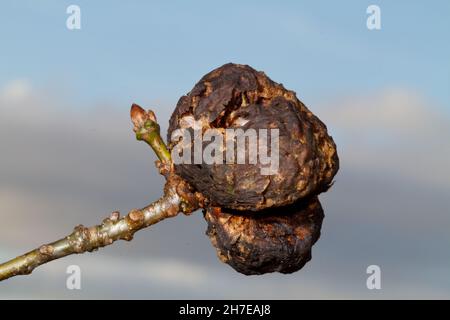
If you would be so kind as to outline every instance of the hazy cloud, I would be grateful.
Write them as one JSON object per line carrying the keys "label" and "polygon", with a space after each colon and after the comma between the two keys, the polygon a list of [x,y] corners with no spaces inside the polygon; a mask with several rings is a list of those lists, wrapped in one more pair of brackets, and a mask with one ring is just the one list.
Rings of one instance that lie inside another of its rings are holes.
{"label": "hazy cloud", "polygon": [[0,92],[0,96],[4,103],[15,102],[20,101],[30,96],[31,92],[31,86],[28,80],[22,79],[18,79],[13,81],[12,81],[2,88]]}
{"label": "hazy cloud", "polygon": [[[445,195],[449,187],[448,168],[450,150],[447,141],[450,120],[430,102],[413,92],[396,89],[372,94],[325,101],[321,106],[310,106],[329,126],[337,142],[342,166],[331,191],[321,196],[326,216],[321,238],[313,249],[313,259],[300,271],[291,275],[274,274],[248,277],[239,274],[220,262],[204,233],[206,226],[200,213],[187,217],[181,215],[138,233],[132,243],[121,242],[92,254],[71,256],[38,268],[31,276],[13,278],[0,284],[0,298],[353,298],[437,298],[450,297],[450,284],[446,279],[450,258],[443,252],[448,252],[449,201]],[[113,210],[119,209],[123,212],[145,205],[161,196],[163,181],[152,164],[155,157],[146,145],[135,141],[128,116],[128,106],[98,105],[80,107],[69,103],[70,98],[54,95],[34,87],[27,80],[13,81],[0,90],[0,259],[5,260],[51,240],[64,236],[77,224],[94,225]],[[79,264],[83,273],[83,290],[71,292],[65,288],[65,268],[71,264]],[[382,292],[366,290],[366,266],[377,263],[383,269]],[[167,123],[168,111],[174,106],[162,106],[155,110],[163,124]]]}
{"label": "hazy cloud", "polygon": [[329,124],[340,140],[341,156],[344,163],[362,170],[386,174],[400,175],[407,181],[413,180],[413,183],[422,183],[430,186],[450,189],[450,143],[448,139],[450,135],[450,115],[446,113],[434,103],[427,100],[415,91],[403,89],[389,89],[378,93],[340,98],[325,103],[321,106],[324,120]]}

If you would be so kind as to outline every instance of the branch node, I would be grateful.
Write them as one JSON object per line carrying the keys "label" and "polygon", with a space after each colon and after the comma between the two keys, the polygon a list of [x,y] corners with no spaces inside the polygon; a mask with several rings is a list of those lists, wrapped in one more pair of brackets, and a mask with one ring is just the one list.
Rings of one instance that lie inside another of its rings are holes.
{"label": "branch node", "polygon": [[109,219],[113,222],[117,222],[120,218],[120,212],[118,211],[113,211],[110,216]]}
{"label": "branch node", "polygon": [[132,209],[128,215],[129,218],[133,224],[142,224],[144,220],[144,215],[142,211],[137,209]]}
{"label": "branch node", "polygon": [[54,250],[53,246],[49,245],[43,245],[39,248],[39,252],[43,255],[50,256],[53,254]]}

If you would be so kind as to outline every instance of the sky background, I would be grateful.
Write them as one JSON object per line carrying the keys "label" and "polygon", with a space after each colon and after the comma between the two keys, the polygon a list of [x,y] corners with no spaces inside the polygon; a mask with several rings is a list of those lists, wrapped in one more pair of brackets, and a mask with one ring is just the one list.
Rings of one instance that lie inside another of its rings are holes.
{"label": "sky background", "polygon": [[[37,268],[31,276],[13,278],[0,283],[0,298],[76,298],[227,298],[268,298],[272,299],[345,298],[450,298],[450,141],[450,44],[448,40],[450,5],[449,1],[215,1],[56,1],[1,1],[0,19],[0,262],[12,258],[42,244],[66,236],[76,224],[94,225],[116,208],[123,213],[156,200],[162,193],[163,181],[152,164],[156,157],[145,145],[135,141],[129,118],[129,106],[134,102],[155,110],[164,132],[178,98],[189,91],[204,74],[228,62],[248,64],[294,91],[307,106],[326,123],[338,147],[341,167],[332,190],[320,196],[325,212],[322,236],[313,248],[313,259],[299,272],[289,275],[243,276],[219,261],[205,233],[206,225],[200,211],[189,217],[181,215],[139,232],[132,242],[119,242],[96,253],[68,257]],[[82,290],[66,290],[66,267],[72,264],[78,264],[82,271]],[[366,286],[366,267],[373,264],[381,267],[381,290],[368,290]],[[381,30],[368,31],[366,9],[372,3],[381,8]],[[81,30],[68,30],[66,9],[72,3],[81,7]]]}

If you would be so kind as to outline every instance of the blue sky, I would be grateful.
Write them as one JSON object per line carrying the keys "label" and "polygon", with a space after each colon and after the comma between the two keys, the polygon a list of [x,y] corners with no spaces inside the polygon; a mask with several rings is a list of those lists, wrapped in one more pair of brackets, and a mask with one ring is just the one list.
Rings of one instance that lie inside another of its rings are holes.
{"label": "blue sky", "polygon": [[[26,78],[38,85],[68,91],[81,108],[87,102],[108,100],[129,104],[130,100],[146,101],[161,100],[173,104],[180,95],[188,91],[199,77],[208,71],[229,61],[249,64],[268,73],[271,77],[297,92],[307,101],[314,101],[325,95],[338,95],[348,91],[367,92],[390,86],[403,86],[420,91],[443,106],[450,106],[448,86],[450,74],[450,43],[448,39],[450,2],[446,1],[421,2],[399,1],[346,1],[342,2],[322,1],[126,1],[40,1],[5,1],[0,12],[2,46],[0,66],[0,84],[16,78]],[[82,16],[82,30],[70,31],[65,27],[66,7],[73,3],[80,5]],[[369,4],[377,4],[381,7],[382,28],[379,32],[366,29],[366,9]]]}
{"label": "blue sky", "polygon": [[[206,227],[200,212],[188,217],[181,216],[140,232],[131,243],[120,242],[93,254],[72,256],[38,268],[31,276],[14,278],[0,284],[0,298],[354,298],[450,298],[449,268],[450,182],[450,41],[450,2],[446,1],[133,1],[55,1],[2,1],[0,16],[0,216],[5,223],[0,224],[0,262],[67,234],[76,224],[94,225],[115,209],[124,213],[152,202],[162,194],[163,180],[152,165],[155,158],[145,145],[135,142],[129,118],[129,108],[132,102],[154,109],[163,131],[179,97],[189,91],[204,74],[227,62],[249,64],[297,93],[299,99],[325,122],[337,145],[341,166],[332,189],[319,197],[326,213],[321,237],[313,248],[313,259],[300,271],[290,275],[273,274],[247,278],[219,261],[204,232]],[[65,290],[66,266],[78,264],[83,271],[83,288],[80,292]],[[372,264],[380,265],[382,272],[382,291],[366,290],[366,267]],[[381,7],[381,31],[369,31],[366,27],[366,9],[372,3]],[[81,7],[81,30],[71,31],[66,28],[66,9],[72,3]]]}

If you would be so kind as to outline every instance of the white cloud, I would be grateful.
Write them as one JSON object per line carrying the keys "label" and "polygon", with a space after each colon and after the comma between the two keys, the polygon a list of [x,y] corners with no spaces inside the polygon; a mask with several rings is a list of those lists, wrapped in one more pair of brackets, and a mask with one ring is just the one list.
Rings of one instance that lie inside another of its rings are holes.
{"label": "white cloud", "polygon": [[441,129],[443,123],[449,124],[450,120],[437,112],[437,107],[434,103],[427,101],[417,93],[406,89],[388,89],[374,94],[362,95],[358,95],[337,100],[332,102],[334,108],[327,108],[328,114],[325,116],[339,129],[348,132],[358,132],[358,134],[383,134],[384,131],[391,133],[393,138],[399,138],[399,135],[413,135],[412,138],[420,136],[424,134],[435,134],[437,130]]}
{"label": "white cloud", "polygon": [[428,101],[417,93],[410,90],[400,89],[390,89],[378,93],[367,95],[358,95],[326,102],[321,106],[321,116],[334,133],[343,168],[351,167],[366,171],[387,174],[401,175],[406,179],[441,187],[450,188],[450,140],[450,117],[439,109],[433,101]]}
{"label": "white cloud", "polygon": [[[192,288],[196,286],[204,286],[208,280],[208,271],[205,266],[199,264],[195,264],[189,261],[185,261],[174,258],[168,258],[156,257],[144,259],[137,259],[133,262],[115,257],[102,257],[100,261],[95,260],[85,266],[92,278],[100,278],[104,277],[111,281],[124,276],[123,270],[127,270],[128,277],[152,283],[158,283],[162,285],[166,285],[179,287]],[[106,269],[104,266],[108,266]]]}
{"label": "white cloud", "polygon": [[27,98],[32,94],[32,90],[31,83],[26,79],[17,79],[8,83],[2,88],[0,90],[0,100],[1,100],[7,103],[10,102],[18,102],[23,100]]}

